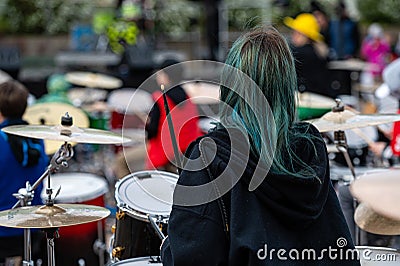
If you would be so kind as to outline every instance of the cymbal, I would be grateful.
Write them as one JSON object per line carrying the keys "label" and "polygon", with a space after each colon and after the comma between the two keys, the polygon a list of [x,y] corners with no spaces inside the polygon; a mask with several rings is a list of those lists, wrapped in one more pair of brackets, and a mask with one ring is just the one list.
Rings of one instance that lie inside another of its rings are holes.
{"label": "cymbal", "polygon": [[360,203],[356,210],[355,209],[354,219],[356,223],[359,227],[365,231],[376,234],[385,235],[400,235],[400,220],[395,220],[384,216],[379,214],[372,210],[368,205],[364,203]]}
{"label": "cymbal", "polygon": [[331,111],[327,113],[320,118],[306,121],[311,123],[321,132],[334,131],[351,129],[377,125],[395,122],[400,120],[400,115],[396,114],[380,114],[366,115],[358,114],[352,111],[348,110],[336,112]]}
{"label": "cymbal", "polygon": [[70,101],[76,106],[82,106],[82,105],[94,103],[98,101],[102,101],[106,99],[107,95],[107,91],[99,89],[93,88],[72,88],[68,90],[67,95]]}
{"label": "cymbal", "polygon": [[[84,111],[69,104],[57,102],[50,102],[46,103],[38,103],[31,106],[28,106],[23,117],[29,124],[34,125],[56,125],[60,124],[61,118],[67,111],[71,117],[72,115],[74,125],[85,128],[90,126],[89,118],[88,118]],[[49,155],[54,154],[60,147],[64,143],[61,141],[45,140],[45,153]],[[75,145],[74,143],[71,144]]]}
{"label": "cymbal", "polygon": [[218,84],[203,82],[188,82],[190,83],[186,83],[182,84],[182,88],[184,89],[186,93],[191,99],[193,103],[198,104],[217,104],[219,101],[219,86]]}
{"label": "cymbal", "polygon": [[353,71],[374,70],[379,70],[379,66],[375,64],[366,62],[359,59],[349,59],[345,60],[340,60],[332,61],[328,63],[328,68],[334,70],[345,70]]}
{"label": "cymbal", "polygon": [[120,144],[130,142],[131,140],[130,138],[120,135],[110,131],[88,128],[80,128],[73,125],[73,126],[68,127],[60,125],[55,126],[35,125],[18,125],[14,126],[9,126],[2,129],[4,132],[21,136],[40,139],[61,141],[66,142],[86,143],[95,144]]}
{"label": "cymbal", "polygon": [[352,182],[350,189],[352,195],[359,201],[367,204],[377,213],[389,218],[400,220],[400,205],[398,204],[400,201],[400,195],[399,191],[400,187],[400,169],[391,169],[382,173],[373,173],[364,175]]}
{"label": "cymbal", "polygon": [[88,127],[90,122],[87,116],[84,111],[69,104],[57,102],[50,102],[46,103],[37,103],[31,106],[28,106],[23,117],[29,124],[38,125],[55,125],[60,124],[61,118],[67,111],[71,117],[72,115],[74,125],[81,127]]}
{"label": "cymbal", "polygon": [[102,207],[82,204],[56,204],[52,206],[28,206],[2,211],[0,213],[0,226],[16,228],[55,228],[75,225],[98,221],[107,217],[111,212],[107,209]]}
{"label": "cymbal", "polygon": [[313,93],[306,92],[296,94],[298,95],[297,109],[299,115],[299,119],[305,119],[319,117],[328,112],[329,112],[336,103],[333,99],[325,96]]}
{"label": "cymbal", "polygon": [[102,74],[89,72],[82,72],[76,71],[78,72],[71,72],[66,74],[65,77],[68,82],[78,85],[93,88],[111,89],[115,89],[120,87],[122,86],[122,82],[120,79],[110,76]]}

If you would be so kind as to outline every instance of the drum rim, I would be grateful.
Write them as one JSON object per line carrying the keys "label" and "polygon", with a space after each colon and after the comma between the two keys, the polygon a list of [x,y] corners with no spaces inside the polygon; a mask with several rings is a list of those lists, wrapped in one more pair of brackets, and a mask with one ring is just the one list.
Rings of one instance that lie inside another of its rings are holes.
{"label": "drum rim", "polygon": [[367,249],[374,250],[387,251],[394,252],[400,254],[400,250],[398,250],[394,248],[386,247],[372,246],[368,246],[362,245],[364,246],[355,246],[356,249]]}
{"label": "drum rim", "polygon": [[[77,172],[64,172],[60,173],[56,173],[51,175],[51,183],[56,179],[61,177],[66,178],[73,178],[77,179],[79,173],[80,178],[92,178],[92,180],[101,181],[98,183],[102,185],[95,188],[97,189],[93,191],[84,195],[76,195],[73,197],[63,197],[60,193],[55,200],[55,203],[81,203],[86,201],[93,200],[103,195],[108,192],[108,184],[106,180],[97,175],[91,173]],[[48,197],[43,193],[45,190],[45,185],[41,195],[42,200],[45,199],[43,196]],[[47,184],[47,178],[46,177],[42,183]],[[61,186],[61,192],[62,190],[62,184]],[[57,187],[53,189],[58,189]],[[78,189],[81,191],[81,188]]]}
{"label": "drum rim", "polygon": [[[134,209],[125,202],[120,198],[118,196],[118,192],[121,186],[132,178],[138,178],[134,175],[146,174],[144,173],[149,174],[155,173],[159,175],[161,175],[165,174],[165,176],[173,178],[177,180],[178,180],[179,175],[170,172],[158,170],[145,170],[141,171],[138,171],[130,174],[117,181],[115,185],[115,198],[117,205],[117,207],[121,210],[125,212],[130,216],[149,223],[148,218],[149,213],[145,213],[139,210]],[[154,213],[154,215],[162,215],[160,214]]]}
{"label": "drum rim", "polygon": [[[142,257],[130,258],[122,260],[119,261],[111,264],[108,266],[113,266],[124,265],[124,263],[135,262],[140,262],[145,261],[151,259],[149,258],[157,257],[161,259],[162,258],[158,255],[153,255],[155,256],[148,256]],[[163,264],[160,261],[161,265]],[[155,263],[154,265],[156,265]]]}

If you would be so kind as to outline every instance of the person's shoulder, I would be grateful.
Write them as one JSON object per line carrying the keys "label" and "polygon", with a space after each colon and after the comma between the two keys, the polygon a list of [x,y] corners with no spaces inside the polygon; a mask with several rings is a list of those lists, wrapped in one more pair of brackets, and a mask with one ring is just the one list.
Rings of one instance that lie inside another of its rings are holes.
{"label": "person's shoulder", "polygon": [[320,136],[320,132],[319,131],[313,124],[308,122],[300,121],[301,122],[296,122],[293,127],[293,129],[299,133],[308,134],[318,136]]}

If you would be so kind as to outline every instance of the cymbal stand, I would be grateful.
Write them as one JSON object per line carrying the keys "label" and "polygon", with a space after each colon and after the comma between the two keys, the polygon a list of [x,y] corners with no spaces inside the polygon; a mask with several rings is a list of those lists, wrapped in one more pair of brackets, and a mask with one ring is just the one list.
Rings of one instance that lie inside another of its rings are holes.
{"label": "cymbal stand", "polygon": [[163,240],[167,237],[163,234],[163,233],[160,228],[157,224],[158,223],[160,223],[161,225],[162,220],[163,220],[161,216],[156,216],[156,217],[149,215],[148,214],[148,219],[151,225],[157,234],[160,239]]}
{"label": "cymbal stand", "polygon": [[[348,153],[348,148],[346,136],[344,131],[342,130],[336,130],[338,131],[334,131],[334,142],[338,150],[342,153],[349,168],[351,172],[353,178],[350,182],[356,179],[356,175],[354,166]],[[343,112],[344,110],[344,105],[342,104],[340,99],[336,99],[336,106],[332,108],[332,112]],[[360,229],[356,224],[355,227],[355,240],[354,240],[356,245],[360,245],[360,233],[361,233]],[[354,210],[357,206],[357,202],[355,198],[353,202],[354,206]],[[345,184],[348,185],[348,183]]]}
{"label": "cymbal stand", "polygon": [[[72,145],[66,142],[60,146],[60,148],[53,156],[51,160],[49,165],[45,171],[32,186],[26,181],[26,187],[19,189],[18,193],[14,193],[13,196],[19,200],[14,205],[12,209],[22,206],[30,206],[34,196],[34,191],[42,182],[44,178],[48,176],[48,187],[45,192],[49,195],[46,201],[46,205],[51,206],[54,204],[54,199],[58,194],[60,190],[58,191],[53,199],[51,198],[52,190],[50,187],[50,174],[55,172],[59,170],[61,166],[68,167],[67,161],[73,157],[73,152]],[[31,233],[29,227],[24,230],[24,255],[23,266],[34,266],[31,256]],[[54,264],[50,264],[50,257],[49,260],[49,266]]]}

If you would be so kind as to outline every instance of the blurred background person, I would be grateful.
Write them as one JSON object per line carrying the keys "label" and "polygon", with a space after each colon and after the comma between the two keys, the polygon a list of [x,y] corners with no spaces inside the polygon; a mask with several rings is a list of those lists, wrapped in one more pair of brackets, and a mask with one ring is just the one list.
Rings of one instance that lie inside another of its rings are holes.
{"label": "blurred background person", "polygon": [[[0,130],[0,185],[2,192],[0,199],[0,211],[11,209],[17,200],[12,194],[17,193],[20,188],[25,188],[27,180],[32,185],[44,172],[48,164],[48,159],[44,149],[44,144],[42,140],[27,138],[9,134]],[[20,83],[14,80],[10,80],[0,84],[0,129],[13,125],[24,125],[29,124],[21,118],[27,106],[27,101],[29,94],[27,89]],[[0,227],[0,265],[6,262],[7,258],[14,257],[23,256],[24,252],[24,244],[23,229]],[[40,244],[40,232],[32,232],[32,258],[38,255]],[[42,205],[40,194],[43,186],[41,184],[35,191],[34,197],[32,201],[32,205]]]}
{"label": "blurred background person", "polygon": [[[184,152],[190,143],[198,137],[202,135],[201,131],[198,125],[198,120],[199,116],[197,106],[193,104],[184,90],[179,84],[183,79],[183,70],[178,61],[171,59],[167,59],[161,64],[160,69],[157,73],[156,80],[159,86],[164,85],[167,99],[169,107],[180,152]],[[166,118],[166,111],[164,107],[164,102],[161,91],[158,88],[152,95],[155,104],[151,110],[145,127],[147,135],[147,158],[145,164],[145,169],[162,169],[168,171],[177,172],[170,160],[174,158],[174,153],[168,124]]]}
{"label": "blurred background person", "polygon": [[372,23],[368,28],[368,32],[362,43],[361,48],[361,57],[366,61],[370,63],[374,64],[370,71],[376,81],[381,80],[381,75],[383,70],[390,60],[391,54],[391,50],[389,42],[385,39],[383,28],[377,23]]}
{"label": "blurred background person", "polygon": [[329,16],[318,1],[311,1],[310,6],[310,13],[313,14],[317,21],[320,28],[320,32],[324,39],[325,44],[330,45],[330,41],[329,28],[330,18]]}
{"label": "blurred background person", "polygon": [[305,91],[327,96],[332,97],[333,93],[330,88],[327,65],[328,49],[323,41],[324,39],[320,32],[320,28],[316,19],[311,13],[303,13],[298,15],[295,19],[288,17],[284,18],[284,24],[292,29],[291,34],[291,43],[293,54],[296,60],[296,68],[299,92],[303,92]]}
{"label": "blurred background person", "polygon": [[330,22],[330,47],[333,52],[332,58],[339,60],[358,57],[358,54],[360,46],[360,36],[358,27],[358,23],[349,17],[344,1],[339,1],[335,9],[335,17]]}

